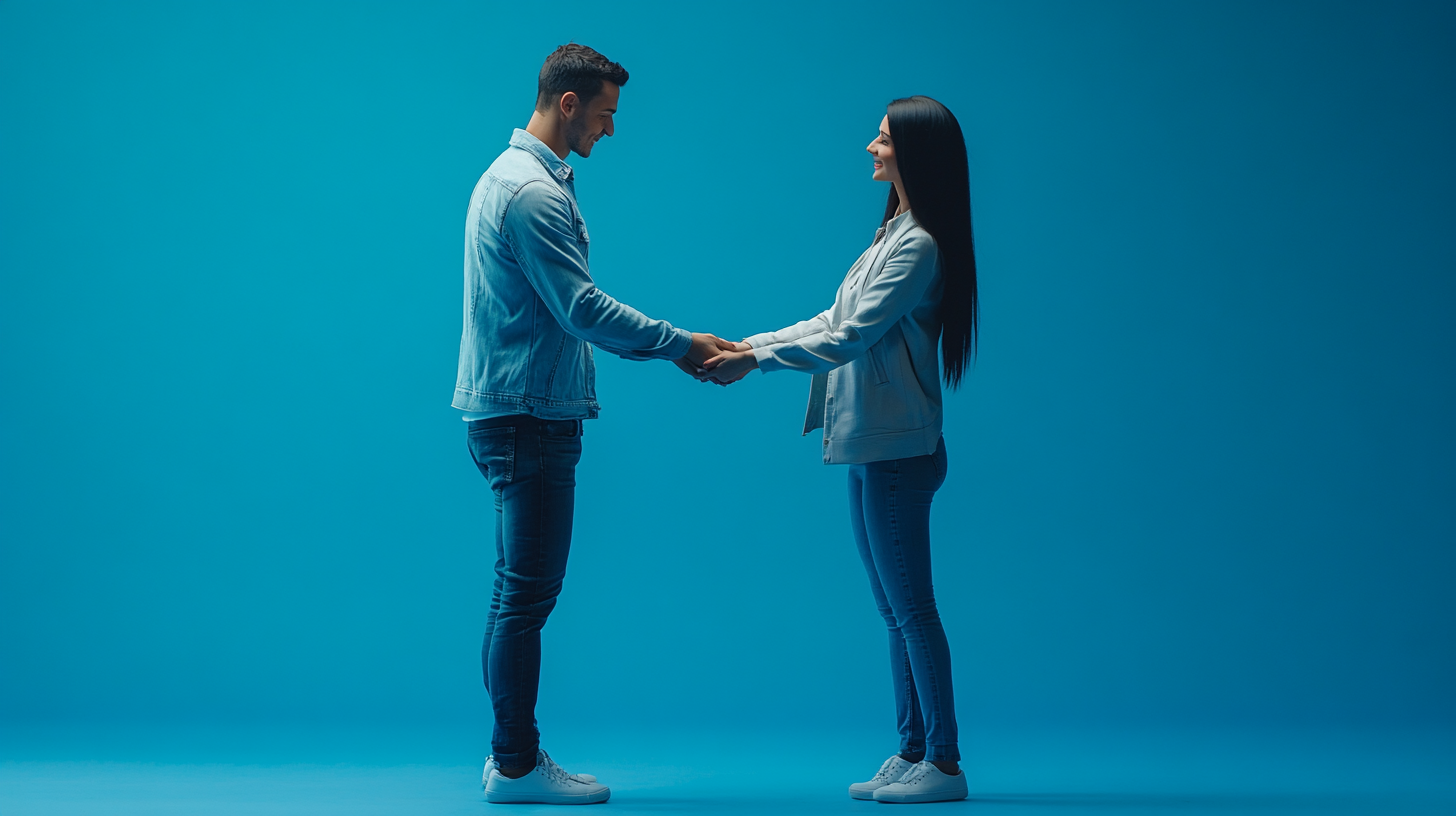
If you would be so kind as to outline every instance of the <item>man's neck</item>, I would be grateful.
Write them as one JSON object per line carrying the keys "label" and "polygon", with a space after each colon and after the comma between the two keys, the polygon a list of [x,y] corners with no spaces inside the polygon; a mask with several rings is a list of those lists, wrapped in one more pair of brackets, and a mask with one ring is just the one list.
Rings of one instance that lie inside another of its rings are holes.
{"label": "man's neck", "polygon": [[525,130],[545,144],[555,154],[564,161],[569,153],[569,150],[560,121],[536,111],[532,116]]}

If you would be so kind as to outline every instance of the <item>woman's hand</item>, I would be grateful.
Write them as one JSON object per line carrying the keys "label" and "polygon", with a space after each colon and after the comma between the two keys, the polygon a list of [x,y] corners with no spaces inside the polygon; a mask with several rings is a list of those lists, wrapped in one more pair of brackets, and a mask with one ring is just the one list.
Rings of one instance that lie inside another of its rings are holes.
{"label": "woman's hand", "polygon": [[705,333],[692,333],[692,344],[686,356],[672,361],[680,370],[703,382],[711,381],[705,374],[704,370],[701,366],[707,359],[727,351],[739,351],[750,350],[751,346],[745,343],[725,340],[714,335]]}
{"label": "woman's hand", "polygon": [[748,344],[739,343],[743,350],[725,351],[705,361],[702,366],[706,373],[700,379],[713,381],[723,385],[727,385],[737,381],[759,366],[757,360]]}

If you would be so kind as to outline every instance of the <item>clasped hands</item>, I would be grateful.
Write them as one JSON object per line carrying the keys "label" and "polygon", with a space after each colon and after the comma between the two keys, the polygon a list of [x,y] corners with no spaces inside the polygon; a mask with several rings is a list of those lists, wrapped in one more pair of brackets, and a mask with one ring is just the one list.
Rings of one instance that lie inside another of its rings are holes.
{"label": "clasped hands", "polygon": [[737,381],[759,366],[751,347],[745,343],[728,341],[706,333],[692,333],[692,344],[686,356],[673,361],[681,370],[702,382],[712,382],[725,386]]}

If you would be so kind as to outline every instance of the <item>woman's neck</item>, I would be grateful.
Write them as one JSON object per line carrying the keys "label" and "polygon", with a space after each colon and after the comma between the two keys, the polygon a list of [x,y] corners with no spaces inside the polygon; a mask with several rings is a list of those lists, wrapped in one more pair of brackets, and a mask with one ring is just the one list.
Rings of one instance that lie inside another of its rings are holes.
{"label": "woman's neck", "polygon": [[897,217],[910,210],[910,205],[906,196],[901,182],[897,181],[894,184],[899,204],[898,208],[895,215]]}

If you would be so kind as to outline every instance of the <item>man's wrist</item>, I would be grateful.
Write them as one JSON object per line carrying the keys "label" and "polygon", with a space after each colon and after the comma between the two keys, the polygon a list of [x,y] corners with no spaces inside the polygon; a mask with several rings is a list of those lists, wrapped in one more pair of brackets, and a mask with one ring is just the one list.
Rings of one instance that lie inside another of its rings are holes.
{"label": "man's wrist", "polygon": [[677,340],[669,349],[670,359],[681,359],[686,357],[691,349],[693,341],[692,333],[684,329],[675,329],[678,334]]}

